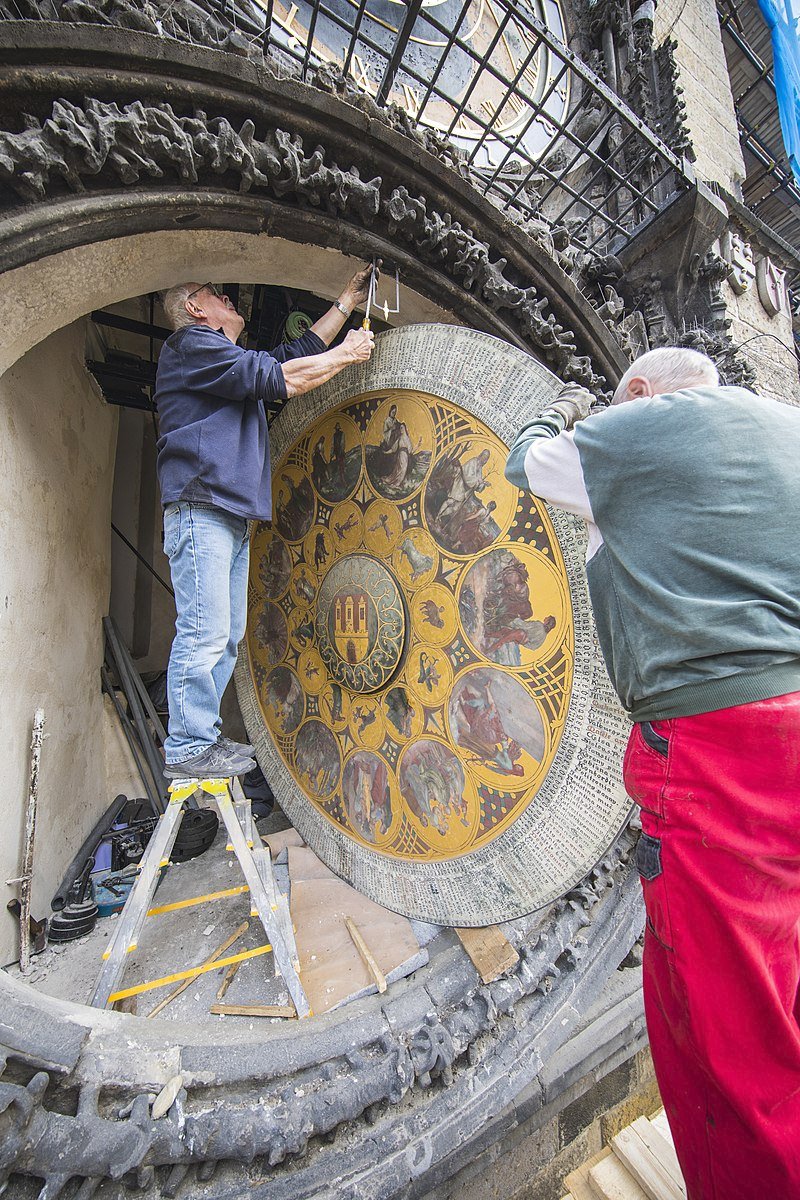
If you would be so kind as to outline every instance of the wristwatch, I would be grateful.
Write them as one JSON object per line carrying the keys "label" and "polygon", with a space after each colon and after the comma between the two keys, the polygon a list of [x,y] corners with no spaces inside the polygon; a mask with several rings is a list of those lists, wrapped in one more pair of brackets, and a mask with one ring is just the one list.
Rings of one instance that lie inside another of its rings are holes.
{"label": "wristwatch", "polygon": [[348,319],[351,315],[351,311],[342,304],[338,298],[334,302],[334,307],[337,309]]}

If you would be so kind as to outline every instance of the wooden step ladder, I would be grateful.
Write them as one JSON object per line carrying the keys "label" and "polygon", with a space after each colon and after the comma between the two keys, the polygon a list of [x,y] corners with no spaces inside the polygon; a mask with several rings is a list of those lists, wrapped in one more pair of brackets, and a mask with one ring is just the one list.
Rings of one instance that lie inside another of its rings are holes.
{"label": "wooden step ladder", "polygon": [[199,791],[213,798],[228,834],[228,850],[235,854],[250,892],[252,917],[258,915],[272,949],[276,974],[283,978],[299,1018],[310,1016],[311,1011],[300,980],[299,963],[288,902],[275,884],[269,850],[260,841],[254,829],[250,800],[245,797],[238,779],[174,779],[169,788],[169,801],[151,837],[139,866],[136,880],[127,899],[110,943],[104,954],[100,973],[90,1004],[104,1009],[112,1000],[122,978],[128,957],[136,948],[163,867],[168,864],[184,812],[184,804]]}

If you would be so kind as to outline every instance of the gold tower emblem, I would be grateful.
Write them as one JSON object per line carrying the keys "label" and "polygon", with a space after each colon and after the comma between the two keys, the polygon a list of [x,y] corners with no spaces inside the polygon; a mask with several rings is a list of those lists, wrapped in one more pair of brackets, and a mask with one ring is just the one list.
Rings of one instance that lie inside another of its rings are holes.
{"label": "gold tower emblem", "polygon": [[336,595],[334,603],[334,642],[342,658],[349,664],[353,665],[363,660],[370,651],[370,642],[368,620],[368,603],[366,594],[361,590],[351,592],[340,592]]}

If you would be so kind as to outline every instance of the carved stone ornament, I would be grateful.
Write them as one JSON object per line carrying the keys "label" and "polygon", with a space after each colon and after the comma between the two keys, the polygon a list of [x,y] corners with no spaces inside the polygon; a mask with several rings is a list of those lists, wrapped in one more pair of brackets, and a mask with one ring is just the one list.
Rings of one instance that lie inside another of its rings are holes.
{"label": "carved stone ornament", "polygon": [[328,865],[371,898],[408,915],[444,924],[487,925],[541,908],[584,876],[624,824],[630,807],[619,774],[626,727],[597,650],[585,580],[582,525],[507,483],[503,472],[508,448],[520,427],[551,400],[559,382],[534,359],[487,335],[443,325],[415,325],[381,334],[369,365],[350,368],[297,404],[287,404],[272,426],[274,520],[254,531],[246,649],[236,673],[241,707],[265,775],[297,829]]}
{"label": "carved stone ornament", "polygon": [[723,235],[721,242],[722,255],[732,268],[728,281],[733,291],[738,295],[744,294],[751,286],[756,277],[756,270],[754,262],[752,246],[736,229],[729,228]]}
{"label": "carved stone ornament", "polygon": [[237,131],[225,116],[213,117],[198,109],[192,117],[177,115],[170,104],[118,103],[89,98],[80,106],[64,99],[53,102],[51,115],[42,122],[29,116],[21,132],[0,131],[0,181],[23,201],[35,202],[67,188],[77,193],[111,175],[126,186],[171,177],[192,185],[204,177],[239,176],[239,192],[262,191],[275,197],[371,227],[380,214],[390,233],[406,242],[416,257],[444,269],[467,291],[479,294],[493,310],[507,312],[522,334],[563,379],[578,382],[603,395],[607,381],[593,370],[589,357],[577,353],[575,335],[555,318],[548,299],[533,286],[521,286],[506,278],[506,258],[491,259],[489,245],[447,214],[432,210],[424,197],[399,186],[386,193],[381,177],[363,178],[358,167],[341,168],[320,145],[307,154],[301,135],[277,128],[257,138],[253,121],[246,119]]}
{"label": "carved stone ornament", "polygon": [[786,279],[787,272],[777,266],[771,258],[762,254],[756,261],[756,279],[759,298],[764,309],[768,316],[773,317],[781,313],[788,316],[790,312]]}

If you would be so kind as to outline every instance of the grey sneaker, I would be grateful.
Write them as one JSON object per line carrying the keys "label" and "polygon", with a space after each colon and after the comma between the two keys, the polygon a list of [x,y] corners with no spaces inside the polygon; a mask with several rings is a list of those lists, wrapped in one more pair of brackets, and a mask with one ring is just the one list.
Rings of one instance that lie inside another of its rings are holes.
{"label": "grey sneaker", "polygon": [[249,757],[254,757],[254,747],[248,743],[240,743],[228,738],[224,735],[220,735],[216,744],[228,751],[235,752],[245,755]]}
{"label": "grey sneaker", "polygon": [[174,764],[165,763],[164,774],[167,779],[192,778],[228,778],[246,774],[255,767],[255,760],[245,754],[227,749],[218,742],[190,758]]}

